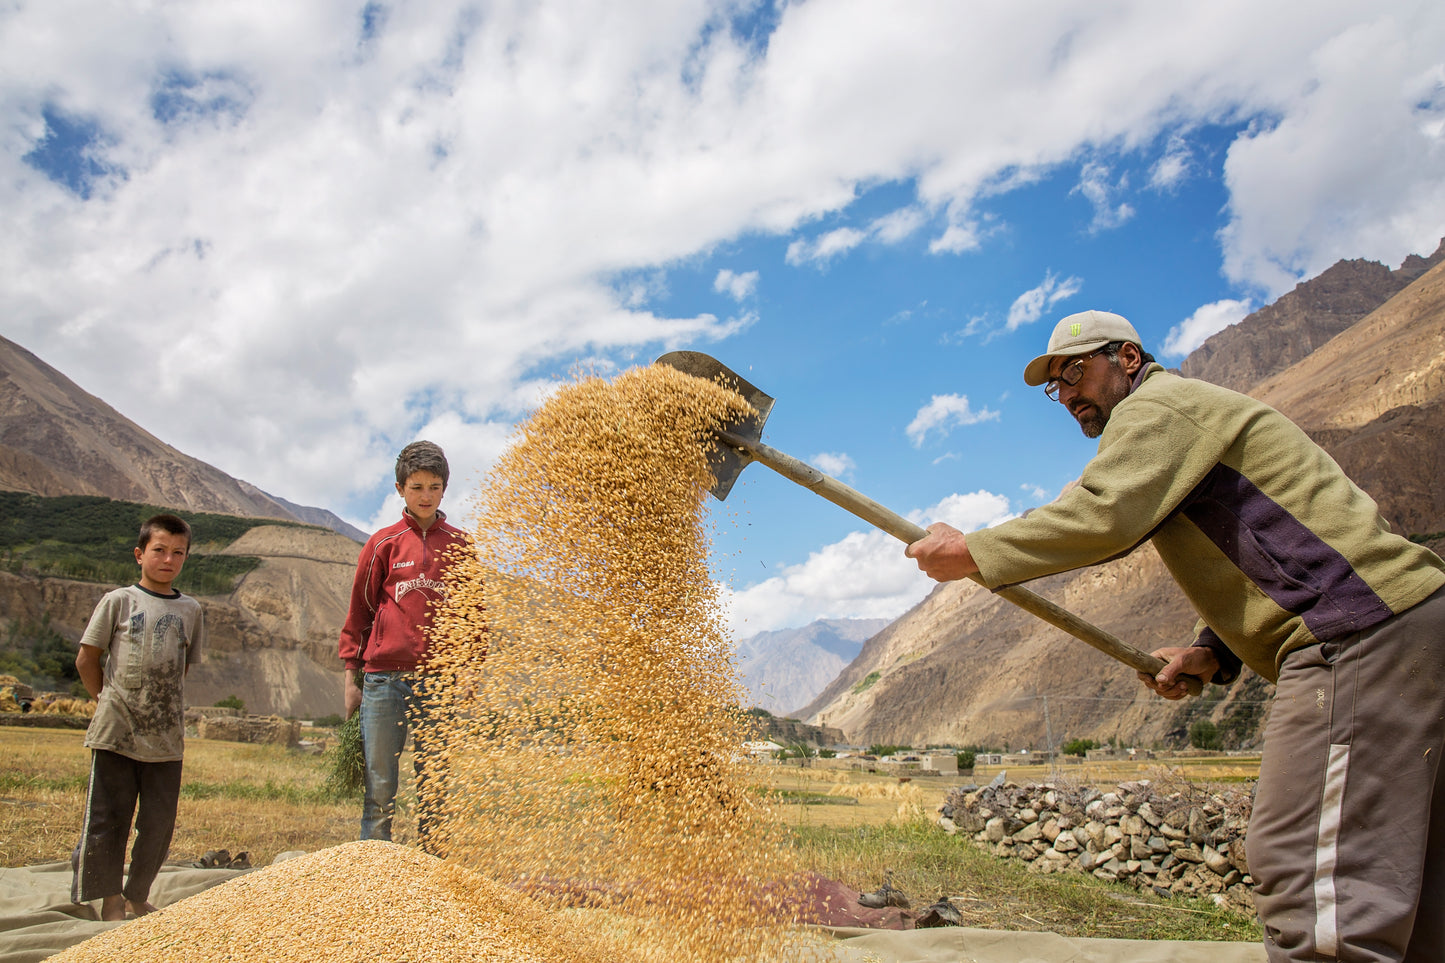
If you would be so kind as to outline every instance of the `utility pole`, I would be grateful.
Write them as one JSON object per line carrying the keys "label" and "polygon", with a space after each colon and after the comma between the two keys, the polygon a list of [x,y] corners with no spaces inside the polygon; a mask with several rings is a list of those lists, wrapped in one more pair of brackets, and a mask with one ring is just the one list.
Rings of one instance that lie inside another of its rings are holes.
{"label": "utility pole", "polygon": [[1046,749],[1050,762],[1051,777],[1057,777],[1058,769],[1057,758],[1054,749],[1048,704],[1048,695],[1041,694],[1036,697],[1042,700],[1043,706],[1044,721],[1046,730]]}

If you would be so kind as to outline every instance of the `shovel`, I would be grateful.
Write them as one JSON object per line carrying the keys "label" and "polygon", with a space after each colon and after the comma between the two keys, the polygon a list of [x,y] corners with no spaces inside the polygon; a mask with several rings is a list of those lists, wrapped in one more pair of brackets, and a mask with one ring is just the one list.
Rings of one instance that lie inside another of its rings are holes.
{"label": "shovel", "polygon": [[[714,466],[715,485],[710,490],[715,498],[724,501],[743,469],[756,460],[909,545],[927,536],[926,530],[806,463],[761,443],[760,436],[775,400],[710,356],[696,351],[674,351],[663,355],[655,361],[703,380],[713,381],[738,392],[757,412],[717,431],[719,457]],[[1136,670],[1155,676],[1167,663],[1128,644],[1039,595],[1016,585],[990,590],[998,596]],[[1194,676],[1183,676],[1191,695],[1202,692],[1202,682]]]}

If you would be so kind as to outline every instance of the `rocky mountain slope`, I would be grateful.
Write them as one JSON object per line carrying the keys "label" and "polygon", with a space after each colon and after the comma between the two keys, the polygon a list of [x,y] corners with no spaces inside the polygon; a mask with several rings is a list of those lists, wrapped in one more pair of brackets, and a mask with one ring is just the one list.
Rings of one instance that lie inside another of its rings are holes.
{"label": "rocky mountain slope", "polygon": [[144,430],[24,348],[0,336],[0,487],[40,495],[94,495],[185,510],[318,523],[364,542],[364,535],[329,511],[292,505],[179,451]]}
{"label": "rocky mountain slope", "polygon": [[1245,392],[1259,382],[1301,360],[1409,286],[1445,256],[1444,242],[1428,259],[1413,254],[1395,271],[1370,260],[1343,260],[1251,315],[1243,322],[1207,340],[1180,364],[1181,374]]}
{"label": "rocky mountain slope", "polygon": [[[1235,735],[1253,731],[1272,687],[1250,674],[1228,689],[1209,688],[1204,699],[1175,704],[1154,698],[1139,686],[1132,671],[1010,606],[971,582],[943,584],[919,605],[869,640],[858,658],[799,715],[810,723],[840,727],[853,742],[1041,747],[1048,739],[1089,738],[1144,745],[1180,739],[1194,718],[1208,718]],[[1183,363],[1184,372],[1238,385],[1284,411],[1323,444],[1379,504],[1393,526],[1440,548],[1445,525],[1445,309],[1444,245],[1430,259],[1412,258],[1397,272],[1345,261],[1210,340]],[[1029,587],[1146,651],[1190,639],[1195,618],[1153,550],[1146,546],[1125,559],[1035,582]],[[1361,291],[1346,282],[1363,278]]]}
{"label": "rocky mountain slope", "polygon": [[[267,525],[252,529],[225,549],[225,553],[261,557],[261,566],[241,578],[230,596],[202,598],[208,639],[204,660],[192,668],[187,679],[187,701],[192,705],[210,705],[231,695],[239,697],[250,712],[302,717],[330,715],[342,710],[340,663],[336,655],[337,635],[345,616],[359,545],[348,537],[316,529]],[[54,578],[37,578],[0,571],[0,616],[38,623],[45,614],[51,627],[69,639],[78,640],[98,599],[113,586]]]}
{"label": "rocky mountain slope", "polygon": [[764,708],[776,716],[787,716],[812,701],[859,653],[865,640],[888,624],[886,619],[819,620],[801,628],[761,632],[737,644],[738,669],[749,695],[748,705]]}

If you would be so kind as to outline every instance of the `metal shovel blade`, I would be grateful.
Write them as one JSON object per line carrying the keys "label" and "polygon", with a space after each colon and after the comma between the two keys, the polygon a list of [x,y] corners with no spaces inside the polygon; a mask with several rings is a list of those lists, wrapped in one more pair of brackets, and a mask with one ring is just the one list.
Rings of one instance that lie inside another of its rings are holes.
{"label": "metal shovel blade", "polygon": [[[758,413],[721,427],[724,431],[748,442],[760,442],[762,429],[774,405],[774,399],[710,356],[697,351],[673,351],[658,357],[655,363],[666,365],[696,378],[720,384],[740,394]],[[709,492],[719,500],[725,500],[741,472],[755,459],[749,449],[732,444],[716,445],[712,468],[715,482]]]}

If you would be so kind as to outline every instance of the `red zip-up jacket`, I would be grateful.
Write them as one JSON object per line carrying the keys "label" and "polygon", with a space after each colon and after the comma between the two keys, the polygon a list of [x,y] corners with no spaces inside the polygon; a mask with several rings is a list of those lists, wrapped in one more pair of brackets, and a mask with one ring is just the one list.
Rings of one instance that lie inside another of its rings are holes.
{"label": "red zip-up jacket", "polygon": [[449,553],[465,548],[469,539],[463,532],[447,523],[442,512],[424,534],[414,517],[404,512],[401,520],[373,534],[364,547],[358,561],[347,618],[340,635],[339,653],[348,671],[413,671],[424,661],[431,604],[447,595],[443,575],[450,562]]}

